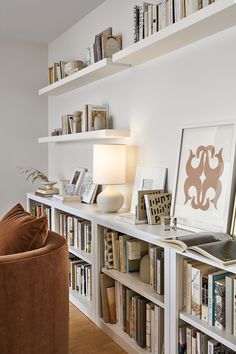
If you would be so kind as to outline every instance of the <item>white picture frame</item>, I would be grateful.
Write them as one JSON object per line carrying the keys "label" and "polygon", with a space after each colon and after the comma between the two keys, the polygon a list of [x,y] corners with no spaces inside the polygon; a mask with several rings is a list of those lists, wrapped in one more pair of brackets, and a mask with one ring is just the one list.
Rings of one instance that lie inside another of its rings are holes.
{"label": "white picture frame", "polygon": [[98,187],[98,185],[94,183],[93,182],[93,174],[89,172],[86,172],[83,179],[80,190],[81,200],[83,202],[90,204],[92,204],[94,201]]}
{"label": "white picture frame", "polygon": [[165,187],[167,171],[167,168],[161,167],[137,167],[136,170],[135,180],[133,188],[132,198],[130,212],[135,215],[136,206],[138,202],[138,190],[163,189],[164,191]]}
{"label": "white picture frame", "polygon": [[75,189],[75,194],[78,195],[80,194],[80,190],[84,175],[87,170],[87,169],[83,167],[79,167],[75,169],[71,179],[70,182],[70,184],[74,184],[76,186]]}
{"label": "white picture frame", "polygon": [[181,129],[180,144],[177,169],[172,204],[171,215],[177,217],[178,227],[194,231],[228,232],[230,224],[230,209],[232,205],[232,190],[234,178],[235,154],[235,122],[220,122],[187,126]]}

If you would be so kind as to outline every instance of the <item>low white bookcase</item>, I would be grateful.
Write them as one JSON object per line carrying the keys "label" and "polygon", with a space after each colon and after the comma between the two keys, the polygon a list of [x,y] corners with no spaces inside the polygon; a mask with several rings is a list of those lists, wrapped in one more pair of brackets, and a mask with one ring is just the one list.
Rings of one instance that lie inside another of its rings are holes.
{"label": "low white bookcase", "polygon": [[[183,297],[182,293],[183,283],[183,258],[194,259],[203,263],[212,265],[220,269],[226,269],[222,266],[203,257],[189,253],[182,254],[175,249],[170,247],[165,247],[160,242],[160,238],[167,237],[181,236],[191,233],[183,230],[171,231],[163,231],[160,226],[140,225],[133,225],[117,220],[115,214],[104,214],[99,211],[96,205],[89,205],[76,202],[62,203],[51,198],[43,198],[28,192],[27,197],[27,205],[28,211],[32,211],[34,206],[41,205],[46,205],[51,208],[51,229],[59,233],[59,214],[63,212],[76,217],[87,220],[91,222],[91,242],[92,252],[87,254],[78,250],[74,247],[69,246],[69,252],[90,264],[92,268],[92,300],[88,301],[82,296],[75,291],[70,290],[70,301],[87,316],[98,326],[129,353],[147,353],[148,351],[139,347],[135,341],[116,324],[105,323],[101,316],[101,301],[99,277],[100,272],[102,272],[150,301],[164,310],[164,342],[165,354],[178,354],[178,327],[184,323],[191,326],[215,339],[236,352],[236,336],[235,336],[208,324],[201,320],[197,319],[190,314],[183,311],[182,308]],[[164,251],[164,295],[159,295],[153,290],[151,286],[140,281],[138,274],[124,273],[111,269],[104,269],[104,228],[108,228],[155,245],[163,247]],[[227,267],[227,270],[236,274],[236,266]]]}

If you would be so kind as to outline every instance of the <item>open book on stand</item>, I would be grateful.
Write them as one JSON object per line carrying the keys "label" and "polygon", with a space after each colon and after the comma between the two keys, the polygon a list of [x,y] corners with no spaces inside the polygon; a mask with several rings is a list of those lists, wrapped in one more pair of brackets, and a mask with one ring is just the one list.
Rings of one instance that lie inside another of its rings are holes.
{"label": "open book on stand", "polygon": [[188,252],[186,251],[197,253],[209,259],[219,263],[226,266],[236,263],[236,239],[233,239],[230,235],[223,233],[216,233],[202,232],[184,236],[178,237],[171,239],[162,239],[160,242],[178,249],[178,250],[184,252]]}

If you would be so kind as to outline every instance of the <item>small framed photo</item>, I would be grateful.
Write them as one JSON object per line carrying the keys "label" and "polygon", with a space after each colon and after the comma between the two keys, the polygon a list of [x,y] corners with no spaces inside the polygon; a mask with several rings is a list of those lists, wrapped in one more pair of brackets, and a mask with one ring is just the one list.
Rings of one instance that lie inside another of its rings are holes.
{"label": "small framed photo", "polygon": [[183,128],[181,132],[181,138],[176,181],[171,214],[178,218],[178,226],[187,229],[195,231],[204,230],[219,232],[229,232],[229,212],[232,201],[233,173],[234,169],[235,149],[235,123],[226,123],[220,123]]}
{"label": "small framed photo", "polygon": [[92,131],[96,130],[95,121],[95,117],[99,116],[100,120],[103,118],[103,122],[100,123],[100,126],[102,126],[104,130],[105,129],[109,128],[109,106],[107,105],[95,105],[89,104],[87,109],[87,113],[88,117],[87,116],[88,131]]}
{"label": "small framed photo", "polygon": [[136,169],[135,182],[134,184],[130,212],[134,214],[135,214],[136,208],[138,204],[138,191],[145,190],[152,190],[157,189],[164,190],[165,188],[166,176],[167,170],[166,168],[158,167],[154,168],[144,167],[137,167]]}
{"label": "small framed photo", "polygon": [[89,203],[87,204],[91,204],[94,202],[98,186],[97,184],[93,183],[93,177],[92,173],[88,172],[86,172],[83,179],[80,191],[81,198],[82,202]]}
{"label": "small framed photo", "polygon": [[82,167],[78,167],[74,172],[72,177],[70,181],[70,184],[72,184],[76,186],[75,189],[75,194],[80,194],[81,185],[82,185],[83,178],[87,169]]}

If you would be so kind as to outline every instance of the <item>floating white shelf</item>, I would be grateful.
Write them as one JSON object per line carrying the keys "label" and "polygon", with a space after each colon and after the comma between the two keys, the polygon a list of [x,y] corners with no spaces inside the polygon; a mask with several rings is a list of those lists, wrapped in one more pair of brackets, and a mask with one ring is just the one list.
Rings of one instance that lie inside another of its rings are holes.
{"label": "floating white shelf", "polygon": [[163,308],[165,308],[164,300],[164,296],[162,295],[157,294],[155,290],[153,290],[151,286],[141,281],[139,277],[139,273],[136,272],[132,273],[123,273],[119,271],[111,269],[110,270],[103,268],[102,267],[102,272],[115,280],[136,292],[143,296],[154,303],[155,304]]}
{"label": "floating white shelf", "polygon": [[217,33],[231,27],[236,25],[236,4],[235,0],[219,0],[214,3],[204,8],[158,32],[149,37],[142,40],[132,45],[113,55],[113,62],[121,64],[137,65],[171,52],[175,50]]}
{"label": "floating white shelf", "polygon": [[99,80],[107,77],[117,73],[128,68],[129,66],[121,64],[114,64],[111,59],[104,59],[75,73],[54,83],[43,88],[39,90],[39,95],[50,95],[54,96],[62,94],[73,90]]}
{"label": "floating white shelf", "polygon": [[210,325],[206,322],[198,319],[185,312],[180,312],[179,316],[182,320],[201,331],[216,340],[228,347],[234,351],[236,351],[236,337],[232,334],[230,334],[223,330],[221,330],[215,327]]}
{"label": "floating white shelf", "polygon": [[43,137],[38,139],[38,143],[58,143],[67,142],[91,140],[104,139],[118,139],[129,138],[130,136],[130,132],[128,131],[123,130],[107,129],[103,129],[105,130],[100,130],[85,132],[75,134],[71,134],[55,136]]}

